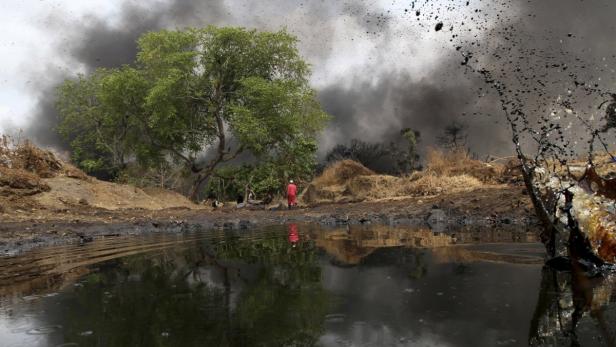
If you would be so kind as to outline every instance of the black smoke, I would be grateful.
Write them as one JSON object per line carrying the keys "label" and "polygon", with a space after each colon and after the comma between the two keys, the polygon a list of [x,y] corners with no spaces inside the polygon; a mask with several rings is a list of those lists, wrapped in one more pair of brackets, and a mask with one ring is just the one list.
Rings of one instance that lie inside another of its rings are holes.
{"label": "black smoke", "polygon": [[456,120],[469,126],[469,146],[479,153],[497,155],[509,152],[508,144],[507,129],[498,125],[496,117],[481,117],[475,114],[478,104],[476,86],[469,82],[457,68],[458,62],[453,59],[442,62],[438,73],[430,79],[415,80],[404,71],[389,71],[378,75],[376,81],[356,81],[350,88],[343,85],[332,85],[320,91],[320,100],[326,111],[335,116],[323,135],[323,141],[326,148],[341,142],[346,143],[354,138],[373,143],[383,143],[396,142],[400,137],[400,129],[411,128],[421,133],[420,147],[424,149],[428,146],[437,146],[438,137],[443,135],[444,128]]}
{"label": "black smoke", "polygon": [[[538,0],[523,2],[495,1],[415,1],[396,10],[386,10],[368,2],[272,1],[268,2],[176,0],[144,4],[126,3],[113,21],[103,20],[95,15],[66,21],[60,34],[66,36],[65,59],[87,72],[99,67],[112,67],[133,62],[136,52],[135,40],[145,32],[162,28],[179,28],[187,26],[234,25],[271,30],[285,27],[300,38],[300,49],[317,71],[345,45],[342,41],[370,38],[378,49],[365,66],[335,82],[319,86],[319,97],[325,109],[334,118],[322,137],[320,150],[323,154],[338,143],[348,143],[354,138],[372,142],[388,142],[404,128],[412,128],[421,132],[422,145],[434,145],[446,126],[455,120],[468,126],[470,149],[480,155],[511,153],[510,134],[500,115],[497,97],[489,93],[484,82],[466,71],[462,54],[466,51],[484,54],[483,63],[498,69],[503,65],[503,71],[515,81],[515,67],[528,68],[519,57],[532,51],[537,57],[531,61],[538,76],[548,75],[561,68],[543,67],[542,60],[556,61],[560,52],[574,52],[592,65],[588,66],[571,56],[561,58],[585,80],[594,78],[599,68],[607,74],[614,58],[610,45],[616,32],[611,17],[616,9],[616,4],[609,0],[584,1],[578,0]],[[55,86],[70,75],[63,72],[51,72],[38,87],[39,104],[33,121],[26,133],[42,145],[67,148],[52,130],[58,119],[54,108]],[[444,23],[439,33],[444,54],[433,61],[429,75],[418,79],[404,67],[418,64],[415,56],[423,52],[414,52],[400,61],[392,61],[388,49],[393,42],[412,47],[417,38],[433,31],[437,23]],[[494,52],[507,46],[513,37],[519,45],[506,53],[512,59],[494,59]],[[348,26],[355,28],[348,35],[334,39],[342,17],[349,18]],[[546,87],[551,94],[565,93],[567,86],[555,83]],[[605,78],[599,83],[608,89],[614,78]],[[516,32],[507,31],[513,22]],[[456,42],[461,42],[460,51],[456,51]]]}

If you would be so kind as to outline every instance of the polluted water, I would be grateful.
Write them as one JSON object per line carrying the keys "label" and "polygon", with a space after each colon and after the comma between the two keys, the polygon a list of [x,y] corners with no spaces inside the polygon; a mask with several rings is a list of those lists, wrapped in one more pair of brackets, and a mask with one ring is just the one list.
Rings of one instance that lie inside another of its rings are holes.
{"label": "polluted water", "polygon": [[352,226],[329,228],[307,224],[291,224],[286,226],[238,231],[215,231],[181,234],[162,233],[135,237],[113,237],[81,245],[56,246],[0,259],[0,338],[3,346],[200,346],[204,345],[259,346],[305,345],[328,346],[547,346],[578,344],[585,346],[611,346],[614,341],[612,322],[616,313],[614,281],[604,278],[589,279],[572,271],[557,271],[544,267],[544,248],[533,232],[474,228],[438,232],[425,228],[378,226]]}

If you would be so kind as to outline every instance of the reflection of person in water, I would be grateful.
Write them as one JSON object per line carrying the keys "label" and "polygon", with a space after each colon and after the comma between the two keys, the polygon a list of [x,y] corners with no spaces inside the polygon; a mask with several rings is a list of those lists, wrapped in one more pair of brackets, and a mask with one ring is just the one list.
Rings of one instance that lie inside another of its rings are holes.
{"label": "reflection of person in water", "polygon": [[298,228],[296,224],[293,223],[288,225],[288,237],[289,243],[293,246],[291,247],[296,247],[296,246],[299,241],[299,237]]}

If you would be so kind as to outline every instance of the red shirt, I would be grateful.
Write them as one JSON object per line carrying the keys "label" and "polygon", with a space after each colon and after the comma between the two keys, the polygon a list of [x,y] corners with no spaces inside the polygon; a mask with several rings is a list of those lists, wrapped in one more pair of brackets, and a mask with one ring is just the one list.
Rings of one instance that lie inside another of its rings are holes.
{"label": "red shirt", "polygon": [[287,190],[287,195],[290,196],[296,196],[297,190],[297,186],[294,184],[292,183],[288,185]]}

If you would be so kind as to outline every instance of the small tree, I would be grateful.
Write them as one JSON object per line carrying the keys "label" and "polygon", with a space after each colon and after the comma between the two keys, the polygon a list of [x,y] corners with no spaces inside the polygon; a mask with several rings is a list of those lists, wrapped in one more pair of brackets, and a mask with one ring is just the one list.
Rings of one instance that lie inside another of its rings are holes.
{"label": "small tree", "polygon": [[314,152],[316,151],[316,143],[312,141],[301,140],[291,146],[270,154],[255,163],[238,166],[226,166],[217,168],[207,186],[206,190],[210,196],[220,199],[224,199],[240,195],[247,199],[249,192],[253,192],[257,199],[268,200],[275,195],[284,193],[285,184],[289,179],[293,179],[299,183],[310,180],[315,168]]}
{"label": "small tree", "polygon": [[467,130],[467,125],[454,121],[449,124],[445,126],[444,130],[442,135],[438,137],[438,141],[440,145],[446,149],[453,150],[460,149],[466,147],[467,137],[468,137]]}
{"label": "small tree", "polygon": [[419,168],[419,161],[420,157],[418,153],[417,145],[419,141],[420,137],[420,132],[410,128],[406,128],[401,130],[401,134],[407,143],[407,150],[400,153],[398,163],[398,170],[400,174],[407,173],[411,172]]}

